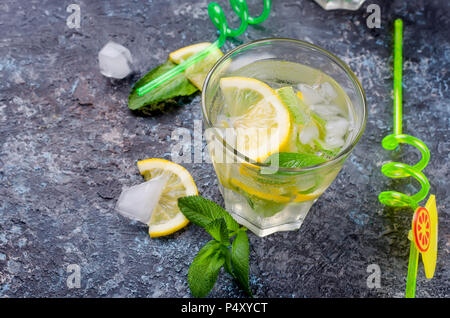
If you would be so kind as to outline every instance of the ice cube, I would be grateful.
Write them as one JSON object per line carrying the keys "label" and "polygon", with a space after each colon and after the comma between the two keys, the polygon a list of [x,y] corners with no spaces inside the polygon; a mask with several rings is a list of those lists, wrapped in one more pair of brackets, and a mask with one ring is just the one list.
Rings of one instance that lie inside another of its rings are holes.
{"label": "ice cube", "polygon": [[325,127],[327,132],[327,135],[333,136],[337,136],[342,137],[346,134],[349,127],[349,123],[345,118],[337,116],[335,116],[330,118],[327,122]]}
{"label": "ice cube", "polygon": [[299,84],[298,87],[299,91],[302,93],[303,99],[304,102],[309,105],[320,103],[324,101],[324,97],[321,94],[321,92],[308,85],[304,84]]}
{"label": "ice cube", "polygon": [[332,135],[327,135],[325,138],[325,142],[329,148],[335,148],[342,147],[344,144],[345,143],[343,138],[342,136]]}
{"label": "ice cube", "polygon": [[167,177],[159,176],[137,185],[123,189],[123,190],[116,204],[115,209],[121,214],[128,218],[139,221],[143,223],[148,224],[150,220],[152,212],[158,202],[165,185],[167,181]]}
{"label": "ice cube", "polygon": [[328,117],[338,115],[343,113],[343,112],[338,106],[331,104],[316,104],[310,106],[310,109],[322,117],[329,119],[328,118]]}
{"label": "ice cube", "polygon": [[118,79],[122,79],[131,73],[132,58],[131,54],[129,50],[123,46],[114,42],[110,41],[102,48],[98,55],[100,71],[104,76]]}
{"label": "ice cube", "polygon": [[321,95],[329,102],[331,101],[337,97],[337,93],[336,92],[330,83],[326,82],[323,82],[320,87]]}
{"label": "ice cube", "polygon": [[301,129],[301,130],[299,134],[299,141],[303,144],[307,144],[311,142],[313,140],[318,138],[319,136],[319,132],[318,128],[314,125],[308,125]]}

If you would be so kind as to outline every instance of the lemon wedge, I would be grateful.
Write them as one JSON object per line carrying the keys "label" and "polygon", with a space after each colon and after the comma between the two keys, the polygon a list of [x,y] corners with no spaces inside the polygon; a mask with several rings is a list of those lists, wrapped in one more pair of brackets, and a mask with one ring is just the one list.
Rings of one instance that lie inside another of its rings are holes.
{"label": "lemon wedge", "polygon": [[[201,91],[205,78],[209,71],[219,58],[223,55],[221,51],[217,48],[218,49],[213,50],[204,58],[193,65],[187,68],[184,73],[187,78]],[[179,64],[183,62],[192,56],[209,47],[212,43],[206,42],[200,43],[188,46],[175,51],[169,54],[169,58],[174,64]]]}
{"label": "lemon wedge", "polygon": [[159,177],[164,180],[162,190],[158,201],[152,211],[149,223],[149,234],[152,238],[171,234],[186,226],[189,222],[187,218],[181,212],[178,207],[178,198],[190,195],[197,195],[198,191],[194,181],[189,172],[183,167],[175,163],[162,159],[153,158],[140,161],[137,164],[140,173],[148,180]]}
{"label": "lemon wedge", "polygon": [[220,79],[220,86],[225,103],[225,110],[231,117],[231,121],[236,134],[236,149],[241,153],[251,159],[262,162],[272,154],[278,152],[288,143],[291,124],[290,115],[288,110],[274,90],[264,83],[258,80],[252,78],[238,77],[228,77]]}

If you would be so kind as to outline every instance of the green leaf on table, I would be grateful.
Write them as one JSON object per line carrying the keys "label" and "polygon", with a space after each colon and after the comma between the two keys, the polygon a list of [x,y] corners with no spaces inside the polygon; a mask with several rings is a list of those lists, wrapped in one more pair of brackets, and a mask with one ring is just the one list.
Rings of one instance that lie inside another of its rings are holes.
{"label": "green leaf on table", "polygon": [[188,282],[191,292],[194,297],[204,297],[211,291],[217,279],[218,274],[225,261],[225,256],[224,256],[221,248],[222,244],[216,241],[210,241],[202,248],[194,259],[188,271]]}
{"label": "green leaf on table", "polygon": [[229,232],[225,221],[223,217],[218,219],[214,220],[208,224],[205,228],[206,231],[216,240],[224,244],[229,244]]}
{"label": "green leaf on table", "polygon": [[198,89],[185,77],[184,73],[180,73],[168,80],[145,95],[139,96],[137,93],[137,89],[148,83],[178,65],[168,60],[166,62],[156,67],[150,71],[138,81],[134,85],[128,99],[128,107],[132,110],[137,110],[145,107],[149,110],[160,108],[159,103],[172,99],[179,96],[186,96],[195,93]]}
{"label": "green leaf on table", "polygon": [[239,231],[233,241],[231,251],[231,261],[234,275],[237,280],[244,290],[250,295],[252,295],[249,285],[249,243],[247,233],[244,231]]}
{"label": "green leaf on table", "polygon": [[326,161],[326,159],[320,156],[314,154],[302,153],[280,152],[282,153],[277,153],[272,155],[268,158],[265,163],[275,166],[285,168],[302,168],[311,166],[316,165],[322,163]]}
{"label": "green leaf on table", "polygon": [[229,247],[223,244],[221,245],[222,253],[225,257],[225,261],[224,266],[225,271],[234,277],[234,274],[232,268],[231,259],[231,255]]}
{"label": "green leaf on table", "polygon": [[227,229],[231,232],[237,231],[239,228],[239,224],[233,219],[229,213],[220,206],[214,202],[197,195],[198,196],[190,196],[182,197],[178,199],[178,206],[187,219],[188,219],[193,223],[202,227],[205,228],[213,221],[217,219],[223,218],[227,226]]}

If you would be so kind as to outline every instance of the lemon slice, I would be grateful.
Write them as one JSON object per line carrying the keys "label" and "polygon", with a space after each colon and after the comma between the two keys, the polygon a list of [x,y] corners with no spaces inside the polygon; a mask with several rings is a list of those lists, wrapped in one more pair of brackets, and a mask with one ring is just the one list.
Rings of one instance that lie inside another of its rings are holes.
{"label": "lemon slice", "polygon": [[281,195],[277,193],[278,191],[274,192],[270,192],[269,186],[265,188],[267,189],[263,189],[255,185],[254,183],[250,185],[250,184],[245,183],[240,180],[236,178],[231,178],[231,184],[235,186],[249,194],[268,201],[272,201],[278,203],[287,203],[291,201],[291,197]]}
{"label": "lemon slice", "polygon": [[184,47],[173,52],[169,54],[169,58],[173,63],[180,64],[184,61],[188,59],[190,57],[211,45],[211,43],[207,42],[201,42],[203,43],[199,43]]}
{"label": "lemon slice", "polygon": [[190,195],[197,195],[198,191],[194,181],[191,175],[184,167],[169,161],[162,159],[146,159],[137,163],[138,169],[143,176],[147,180],[159,177],[163,178],[165,182],[157,203],[153,209],[149,223],[149,236],[156,237],[168,235],[186,226],[189,222],[187,218],[181,212],[178,207],[178,198]]}
{"label": "lemon slice", "polygon": [[272,154],[280,151],[288,143],[291,124],[289,112],[288,110],[274,90],[264,83],[256,79],[240,77],[228,77],[220,79],[220,86],[225,102],[225,111],[232,117],[232,124],[236,134],[236,149],[249,158],[257,161],[262,162]]}
{"label": "lemon slice", "polygon": [[[234,186],[238,187],[248,193],[262,199],[269,200],[279,203],[294,202],[300,202],[313,200],[320,196],[323,191],[317,191],[305,194],[306,193],[298,193],[298,187],[294,184],[297,178],[288,178],[286,175],[279,178],[275,175],[265,175],[260,174],[260,168],[256,168],[243,162],[240,166],[239,170],[241,181],[235,178],[231,178],[231,182]],[[243,181],[245,178],[246,182]]]}
{"label": "lemon slice", "polygon": [[[221,51],[217,48],[218,49],[213,50],[204,58],[193,65],[189,67],[184,71],[185,75],[197,88],[201,90],[205,79],[209,71],[219,58],[223,55]],[[197,44],[191,45],[180,49],[169,54],[169,58],[173,63],[179,64],[183,62],[192,56],[205,49],[209,47],[212,44],[208,42],[203,42]]]}

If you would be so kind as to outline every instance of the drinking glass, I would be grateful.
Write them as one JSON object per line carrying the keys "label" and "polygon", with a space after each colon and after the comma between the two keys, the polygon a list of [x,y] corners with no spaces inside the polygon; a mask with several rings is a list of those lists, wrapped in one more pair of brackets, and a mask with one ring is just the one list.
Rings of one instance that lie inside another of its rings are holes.
{"label": "drinking glass", "polygon": [[[348,66],[333,54],[313,44],[293,39],[272,38],[251,42],[237,47],[222,57],[210,71],[205,80],[202,92],[202,110],[209,155],[219,181],[219,189],[224,199],[225,207],[239,223],[245,226],[260,237],[279,231],[294,230],[300,228],[310,208],[333,181],[363,133],[367,117],[366,99],[360,83]],[[341,88],[345,97],[343,102],[348,106],[348,118],[351,123],[346,142],[338,154],[325,162],[304,168],[279,168],[275,171],[265,163],[253,161],[237,150],[218,123],[223,112],[224,101],[219,84],[220,79],[229,76],[250,77],[266,83],[273,88],[301,83],[311,84],[324,75],[328,80]]]}

